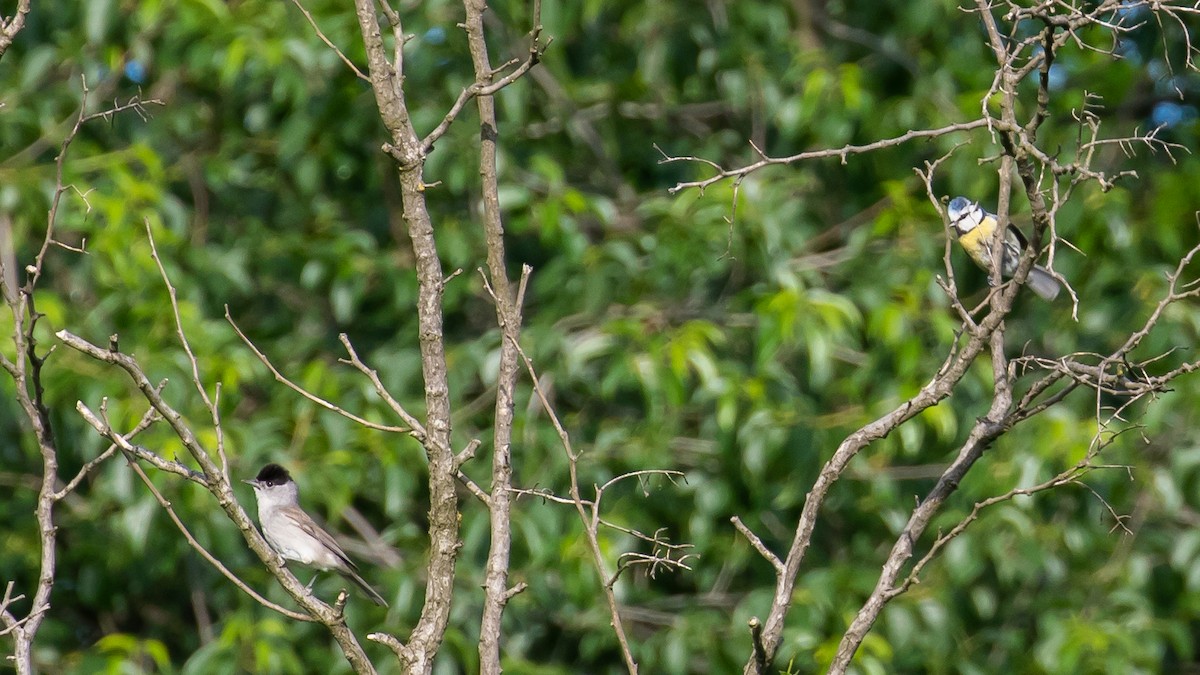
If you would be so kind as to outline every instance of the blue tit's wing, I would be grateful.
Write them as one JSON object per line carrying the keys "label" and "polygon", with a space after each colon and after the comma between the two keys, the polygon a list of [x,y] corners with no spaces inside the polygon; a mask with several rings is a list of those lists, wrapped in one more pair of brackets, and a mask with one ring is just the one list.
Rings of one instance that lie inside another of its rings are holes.
{"label": "blue tit's wing", "polygon": [[[1011,276],[1015,271],[1022,251],[1028,247],[1028,241],[1018,228],[1009,223],[1006,229],[1001,258],[1001,273],[1005,276]],[[998,223],[998,217],[988,211],[987,216],[994,224]]]}
{"label": "blue tit's wing", "polygon": [[[1005,243],[1010,249],[1014,248],[1018,253],[1028,247],[1028,241],[1024,235],[1017,227],[1012,224],[1010,219],[1005,235]],[[985,211],[986,217],[992,221],[991,225],[988,229],[989,237],[994,231],[994,227],[999,221],[999,217],[990,212]]]}
{"label": "blue tit's wing", "polygon": [[1019,229],[1010,223],[1007,230],[1006,239],[1010,240],[1015,239],[1018,250],[1022,250],[1028,247],[1028,240]]}

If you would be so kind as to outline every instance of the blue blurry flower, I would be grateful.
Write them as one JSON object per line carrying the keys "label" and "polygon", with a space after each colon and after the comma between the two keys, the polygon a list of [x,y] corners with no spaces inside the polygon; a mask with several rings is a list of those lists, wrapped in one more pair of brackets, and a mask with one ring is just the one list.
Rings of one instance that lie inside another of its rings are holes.
{"label": "blue blurry flower", "polygon": [[1052,91],[1059,91],[1067,84],[1067,70],[1061,63],[1052,63],[1049,69],[1048,76],[1048,88]]}
{"label": "blue blurry flower", "polygon": [[1135,41],[1130,39],[1118,39],[1114,53],[1121,58],[1128,61],[1133,64],[1138,65],[1142,64],[1144,60],[1141,51]]}
{"label": "blue blurry flower", "polygon": [[446,38],[446,33],[443,28],[435,26],[426,31],[423,38],[428,44],[435,45],[439,45],[445,42]]}
{"label": "blue blurry flower", "polygon": [[136,60],[130,60],[125,63],[123,72],[128,79],[137,84],[143,84],[146,78],[147,72],[146,66],[140,61]]}
{"label": "blue blurry flower", "polygon": [[1154,107],[1151,114],[1151,122],[1156,127],[1172,128],[1182,123],[1194,121],[1197,117],[1198,111],[1194,106],[1181,104],[1170,101],[1160,101]]}
{"label": "blue blurry flower", "polygon": [[1116,13],[1118,18],[1127,25],[1134,22],[1147,13],[1147,9],[1143,3],[1126,0],[1121,4]]}

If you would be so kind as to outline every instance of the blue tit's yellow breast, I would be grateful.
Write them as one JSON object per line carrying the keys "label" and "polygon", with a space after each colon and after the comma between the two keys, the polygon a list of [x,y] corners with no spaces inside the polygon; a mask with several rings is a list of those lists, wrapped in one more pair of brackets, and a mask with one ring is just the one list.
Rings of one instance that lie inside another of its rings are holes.
{"label": "blue tit's yellow breast", "polygon": [[996,224],[996,220],[989,215],[975,228],[959,236],[959,242],[975,262],[986,269],[991,269],[991,259],[990,250],[993,243],[992,239]]}

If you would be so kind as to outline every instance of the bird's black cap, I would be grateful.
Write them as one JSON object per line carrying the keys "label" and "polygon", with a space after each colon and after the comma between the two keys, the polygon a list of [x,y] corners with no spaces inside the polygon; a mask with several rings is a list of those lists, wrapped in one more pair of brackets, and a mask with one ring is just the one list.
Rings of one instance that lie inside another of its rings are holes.
{"label": "bird's black cap", "polygon": [[271,463],[264,466],[255,478],[255,482],[262,485],[273,486],[282,485],[292,480],[289,474],[281,465],[275,463]]}

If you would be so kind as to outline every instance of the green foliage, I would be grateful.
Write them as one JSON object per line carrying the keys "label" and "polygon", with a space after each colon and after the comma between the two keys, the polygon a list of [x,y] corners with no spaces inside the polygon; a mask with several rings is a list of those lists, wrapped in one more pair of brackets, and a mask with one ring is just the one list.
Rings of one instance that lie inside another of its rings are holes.
{"label": "green foliage", "polygon": [[[768,609],[774,573],[728,523],[735,514],[782,553],[816,472],[846,434],[903,401],[932,377],[960,327],[940,289],[944,232],[911,170],[969,140],[941,169],[937,191],[995,202],[994,148],[985,132],[758,172],[739,184],[667,193],[676,182],[710,176],[702,165],[660,162],[661,153],[707,157],[731,167],[757,158],[747,139],[774,156],[868,141],[974,117],[995,70],[975,18],[948,2],[850,6],[833,3],[822,21],[796,13],[804,3],[656,3],[592,0],[545,4],[543,24],[554,42],[538,72],[499,93],[502,187],[511,269],[533,265],[522,343],[551,387],[556,408],[582,455],[583,487],[638,468],[677,468],[687,480],[628,482],[605,497],[608,520],[696,545],[693,572],[653,577],[628,571],[617,587],[644,672],[733,673],[750,653],[746,620]],[[338,361],[343,331],[410,412],[423,409],[412,260],[372,96],[287,2],[128,2],[102,1],[36,8],[0,67],[0,207],[14,216],[19,261],[31,261],[44,233],[58,146],[76,119],[84,76],[90,112],[140,93],[165,105],[88,124],[70,149],[56,237],[88,254],[52,247],[38,302],[43,346],[63,327],[99,343],[115,332],[212,448],[217,440],[195,390],[147,237],[147,224],[179,297],[181,318],[210,394],[219,382],[225,441],[235,477],[250,477],[264,461],[284,461],[299,479],[306,505],[346,532],[345,509],[358,508],[402,558],[396,569],[366,566],[393,606],[387,613],[351,598],[354,629],[404,631],[416,622],[424,590],[426,467],[416,441],[367,429],[313,405],[277,383],[223,319],[224,311],[296,383],[374,422],[396,423],[367,381]],[[1092,472],[1080,484],[994,506],[885,611],[855,661],[860,673],[1149,672],[1195,662],[1200,540],[1194,529],[1200,471],[1193,379],[1130,414],[1147,428],[1117,437],[1104,459],[1132,469]],[[47,672],[345,672],[326,635],[261,609],[197,556],[127,466],[111,460],[60,510],[61,570],[37,656]],[[1059,249],[1055,263],[1085,302],[1076,324],[1067,305],[1022,297],[1010,322],[1009,347],[1031,352],[1111,349],[1145,318],[1179,256],[1195,242],[1197,158],[1140,152],[1128,165],[1141,175],[1107,194],[1086,188],[1058,216],[1057,227],[1081,252]],[[777,670],[808,673],[827,664],[915,501],[934,484],[922,467],[945,465],[988,400],[992,373],[980,364],[952,397],[862,453],[830,495],[793,599]],[[518,674],[623,671],[577,518],[570,508],[527,497],[514,510],[513,580],[531,584],[506,610],[505,669]],[[447,283],[445,311],[457,444],[484,441],[467,472],[486,486],[499,331],[476,269],[483,264],[473,112],[468,112],[431,153],[425,176],[444,268],[464,272]],[[1106,137],[1148,126],[1162,90],[1161,39],[1152,21],[1132,36],[1141,57],[1116,62],[1094,51],[1066,48],[1044,145],[1071,151],[1083,89],[1103,94]],[[1063,406],[1008,433],[969,475],[934,526],[949,529],[986,497],[1045,480],[1078,460],[1094,437],[1098,400],[1076,393]],[[455,2],[406,3],[405,87],[418,131],[429,132],[472,76]],[[67,477],[104,448],[73,408],[106,400],[114,426],[132,428],[146,408],[122,374],[59,348],[47,366],[47,391]],[[39,559],[29,480],[42,466],[16,404],[0,406],[0,477],[9,496],[0,506],[0,578],[32,589]],[[473,672],[488,533],[486,511],[464,496],[459,591],[438,673]],[[153,478],[200,542],[269,598],[286,601],[205,492],[158,474]],[[514,429],[515,482],[566,494],[567,466],[556,432],[523,378]],[[1180,348],[1162,367],[1190,358],[1200,327],[1193,307],[1177,307],[1139,349],[1147,355]],[[306,2],[326,35],[362,65],[357,23],[344,2]],[[525,3],[494,3],[493,62],[524,53]],[[950,256],[964,297],[980,299],[987,281],[955,249]],[[166,429],[154,427],[138,441],[168,456],[185,454]],[[643,544],[608,531],[601,542],[609,561]],[[1196,115],[1161,134],[1195,148]],[[1174,77],[1195,105],[1195,73]],[[1127,160],[1114,146],[1102,160],[1109,168]],[[316,591],[332,597],[338,582],[320,580]]]}

